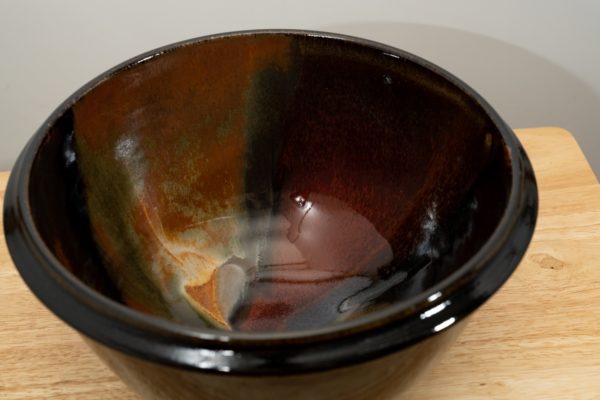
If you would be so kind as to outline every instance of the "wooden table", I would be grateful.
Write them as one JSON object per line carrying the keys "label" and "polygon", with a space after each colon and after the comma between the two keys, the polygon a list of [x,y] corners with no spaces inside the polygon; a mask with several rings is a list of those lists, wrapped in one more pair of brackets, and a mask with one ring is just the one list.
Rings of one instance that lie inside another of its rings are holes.
{"label": "wooden table", "polygon": [[[442,361],[421,379],[402,399],[600,399],[600,185],[570,133],[557,128],[538,128],[517,131],[533,162],[540,190],[540,211],[536,233],[525,259],[506,285],[488,302],[476,312],[463,334]],[[0,243],[0,399],[137,399],[135,395],[118,380],[88,349],[77,334],[56,318],[36,300],[19,277],[10,259],[2,236]],[[9,173],[0,173],[0,198]]]}

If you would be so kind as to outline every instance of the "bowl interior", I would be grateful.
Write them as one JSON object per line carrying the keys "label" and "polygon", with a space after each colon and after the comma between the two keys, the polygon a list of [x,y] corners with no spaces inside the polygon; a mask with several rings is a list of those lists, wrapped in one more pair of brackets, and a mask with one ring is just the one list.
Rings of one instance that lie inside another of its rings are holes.
{"label": "bowl interior", "polygon": [[253,331],[302,330],[351,319],[421,293],[450,275],[480,248],[497,225],[507,204],[511,181],[510,160],[500,132],[479,104],[449,80],[408,57],[344,40],[311,36],[272,33],[226,37],[192,43],[132,63],[101,79],[50,125],[34,161],[29,184],[33,217],[45,242],[62,264],[88,286],[136,310],[193,325]]}

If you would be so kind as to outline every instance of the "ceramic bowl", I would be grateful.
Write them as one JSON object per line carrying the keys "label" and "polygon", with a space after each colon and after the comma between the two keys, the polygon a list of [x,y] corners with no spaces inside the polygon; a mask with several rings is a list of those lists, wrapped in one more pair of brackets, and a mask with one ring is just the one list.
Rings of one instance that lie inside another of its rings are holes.
{"label": "ceramic bowl", "polygon": [[492,108],[470,87],[439,67],[404,51],[361,39],[327,33],[271,30],[230,33],[190,40],[148,52],[107,71],[74,94],[53,113],[26,146],[15,165],[6,192],[4,211],[6,239],[12,257],[26,284],[50,310],[82,334],[93,349],[129,385],[144,397],[160,399],[385,399],[403,390],[453,341],[470,314],[504,284],[524,254],[533,233],[537,211],[536,183],[531,166],[515,135]]}

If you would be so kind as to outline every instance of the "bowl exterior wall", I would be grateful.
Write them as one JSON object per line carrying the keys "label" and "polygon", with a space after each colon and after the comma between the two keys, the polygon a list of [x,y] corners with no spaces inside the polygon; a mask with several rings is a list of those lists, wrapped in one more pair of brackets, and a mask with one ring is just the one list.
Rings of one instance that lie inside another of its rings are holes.
{"label": "bowl exterior wall", "polygon": [[176,368],[147,361],[112,349],[85,337],[86,342],[111,370],[144,399],[159,400],[291,400],[303,400],[308,399],[321,400],[382,400],[394,398],[413,384],[451,346],[468,322],[468,317],[451,328],[402,350],[375,360],[346,367],[305,374],[283,375],[257,375],[235,376],[225,373],[205,373]]}

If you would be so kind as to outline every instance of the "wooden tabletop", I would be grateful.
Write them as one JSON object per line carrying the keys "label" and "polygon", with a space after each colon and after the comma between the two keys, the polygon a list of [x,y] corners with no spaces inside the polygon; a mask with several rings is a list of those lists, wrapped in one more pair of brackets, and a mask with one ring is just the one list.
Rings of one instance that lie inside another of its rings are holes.
{"label": "wooden tabletop", "polygon": [[[449,353],[408,392],[401,396],[403,400],[426,399],[600,399],[600,186],[573,137],[566,131],[556,128],[537,128],[516,131],[534,164],[540,192],[540,213],[534,238],[525,258],[514,274],[498,293],[474,314],[469,324]],[[91,352],[77,334],[42,306],[22,282],[9,257],[2,232],[0,243],[0,399],[138,399]],[[8,173],[0,173],[0,205],[3,195]]]}

